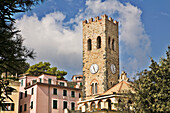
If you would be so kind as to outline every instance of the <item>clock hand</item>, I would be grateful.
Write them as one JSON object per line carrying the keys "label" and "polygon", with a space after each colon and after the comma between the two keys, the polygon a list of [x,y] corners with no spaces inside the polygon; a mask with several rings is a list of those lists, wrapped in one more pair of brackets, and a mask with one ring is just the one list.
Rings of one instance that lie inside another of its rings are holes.
{"label": "clock hand", "polygon": [[93,65],[93,67],[95,73],[95,69]]}

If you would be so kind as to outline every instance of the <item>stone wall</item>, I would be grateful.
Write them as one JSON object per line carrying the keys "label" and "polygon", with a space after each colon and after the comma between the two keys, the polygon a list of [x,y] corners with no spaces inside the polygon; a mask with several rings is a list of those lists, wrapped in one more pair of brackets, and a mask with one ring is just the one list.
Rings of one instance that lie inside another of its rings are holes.
{"label": "stone wall", "polygon": [[[93,18],[89,19],[88,23],[87,20],[83,21],[83,80],[84,80],[83,84],[84,86],[83,91],[84,97],[87,97],[92,96],[91,90],[91,84],[93,81],[97,81],[98,85],[97,91],[98,89],[98,94],[100,94],[104,92],[109,89],[112,85],[111,86],[110,82],[114,82],[111,84],[113,84],[117,83],[118,79],[119,69],[119,51],[118,28],[118,22],[116,21],[113,22],[113,19],[111,18],[108,19],[107,15],[102,15],[100,20],[97,16],[94,21]],[[108,39],[109,37],[115,40],[115,43],[114,50],[109,49],[108,44]],[[99,69],[97,73],[93,74],[90,71],[90,66],[93,64],[97,64],[99,67]],[[117,69],[115,74],[112,74],[110,70],[110,66],[111,64],[115,64],[116,68]],[[100,36],[101,38],[101,48],[97,49],[97,37]],[[88,50],[88,39],[91,39],[92,43],[92,50]]]}

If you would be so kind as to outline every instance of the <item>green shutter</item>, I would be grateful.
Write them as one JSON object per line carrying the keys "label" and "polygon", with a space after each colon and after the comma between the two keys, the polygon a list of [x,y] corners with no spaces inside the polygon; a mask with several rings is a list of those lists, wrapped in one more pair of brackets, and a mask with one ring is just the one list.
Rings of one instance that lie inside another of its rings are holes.
{"label": "green shutter", "polygon": [[65,100],[63,103],[63,109],[67,108],[67,102]]}
{"label": "green shutter", "polygon": [[57,100],[53,100],[53,109],[57,109]]}
{"label": "green shutter", "polygon": [[42,78],[40,78],[40,83],[42,83]]}
{"label": "green shutter", "polygon": [[20,112],[22,112],[22,104],[20,107]]}
{"label": "green shutter", "polygon": [[67,96],[67,90],[63,90],[63,96]]}
{"label": "green shutter", "polygon": [[33,109],[33,100],[31,103],[31,109]]}
{"label": "green shutter", "polygon": [[14,111],[14,103],[11,103],[11,111]]}
{"label": "green shutter", "polygon": [[5,106],[6,107],[5,103],[2,103],[2,111],[5,111],[6,110]]}
{"label": "green shutter", "polygon": [[71,104],[71,110],[75,110],[75,103],[73,101]]}
{"label": "green shutter", "polygon": [[57,89],[55,87],[53,90],[53,94],[56,95],[57,95]]}
{"label": "green shutter", "polygon": [[27,104],[24,104],[24,111],[28,110],[27,109]]}
{"label": "green shutter", "polygon": [[34,88],[32,88],[32,96],[34,93]]}
{"label": "green shutter", "polygon": [[82,86],[82,83],[80,81],[80,86]]}
{"label": "green shutter", "polygon": [[75,97],[75,91],[71,91],[71,97]]}
{"label": "green shutter", "polygon": [[51,84],[51,79],[48,79],[48,84]]}
{"label": "green shutter", "polygon": [[60,86],[64,86],[64,83],[62,82],[60,82]]}
{"label": "green shutter", "polygon": [[25,97],[27,97],[27,91],[25,91]]}
{"label": "green shutter", "polygon": [[23,86],[23,80],[21,80],[21,86]]}

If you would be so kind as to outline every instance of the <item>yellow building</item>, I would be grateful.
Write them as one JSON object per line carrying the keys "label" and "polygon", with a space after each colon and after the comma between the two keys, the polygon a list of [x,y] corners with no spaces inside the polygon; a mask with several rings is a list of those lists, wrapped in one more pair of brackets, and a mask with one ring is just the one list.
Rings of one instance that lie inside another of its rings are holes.
{"label": "yellow building", "polygon": [[8,94],[8,95],[13,101],[13,103],[10,99],[6,99],[4,103],[2,104],[5,105],[5,107],[1,107],[0,112],[3,113],[18,113],[19,112],[18,107],[19,109],[19,89],[20,83],[17,81],[10,81],[9,86],[15,89],[17,89],[13,92]]}

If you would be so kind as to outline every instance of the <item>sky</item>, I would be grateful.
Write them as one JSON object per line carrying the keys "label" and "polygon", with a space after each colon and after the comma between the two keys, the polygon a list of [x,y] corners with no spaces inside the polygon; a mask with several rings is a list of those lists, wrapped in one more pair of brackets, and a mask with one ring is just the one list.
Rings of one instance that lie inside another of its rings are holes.
{"label": "sky", "polygon": [[31,8],[32,10],[22,13],[15,15],[16,19],[17,19],[16,24],[17,28],[21,30],[22,37],[24,38],[24,45],[35,50],[36,54],[36,58],[33,60],[29,59],[27,60],[31,66],[41,61],[45,62],[49,62],[60,70],[64,70],[68,72],[65,79],[70,80],[73,75],[82,74],[82,21],[89,18],[99,16],[105,14],[111,17],[119,22],[119,44],[120,68],[120,72],[125,71],[128,75],[129,78],[134,77],[136,73],[141,71],[147,68],[150,64],[150,56],[158,62],[160,57],[165,57],[165,53],[169,45],[170,47],[170,1],[168,0],[44,0],[44,2]]}

